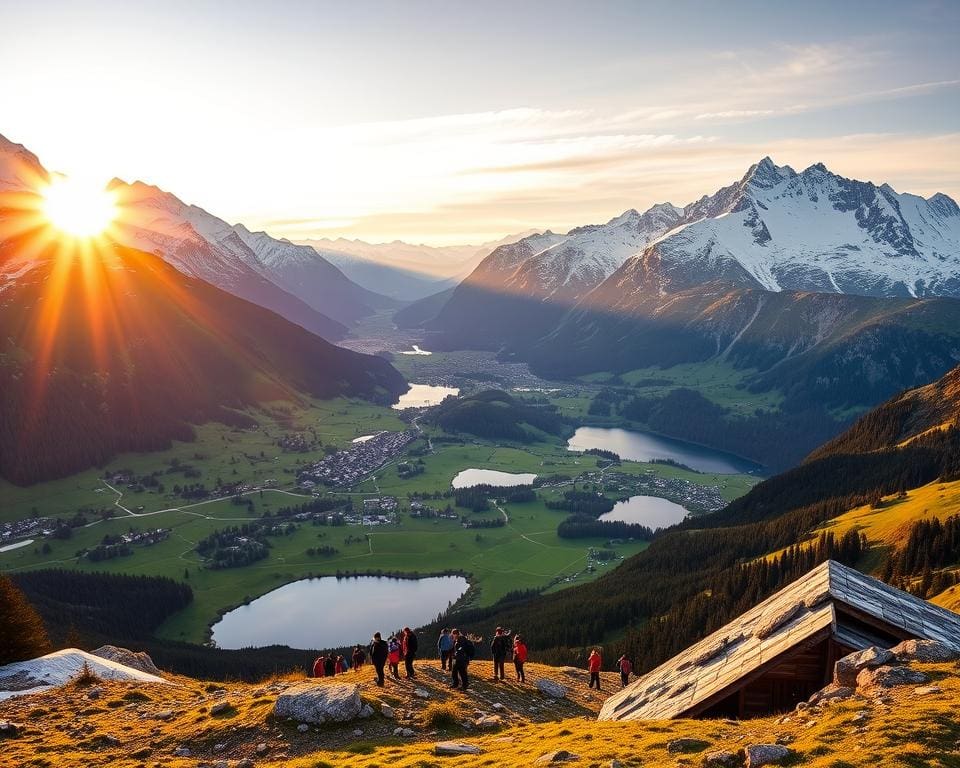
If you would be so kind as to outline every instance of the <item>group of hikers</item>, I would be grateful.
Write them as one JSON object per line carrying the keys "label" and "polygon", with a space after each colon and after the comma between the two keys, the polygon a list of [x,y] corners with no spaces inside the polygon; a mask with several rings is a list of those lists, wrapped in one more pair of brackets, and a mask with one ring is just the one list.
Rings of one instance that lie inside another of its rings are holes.
{"label": "group of hikers", "polygon": [[[385,669],[388,665],[393,678],[400,679],[399,667],[402,660],[406,679],[416,678],[414,664],[419,648],[418,636],[407,626],[401,632],[384,640],[380,632],[374,633],[369,649],[369,657],[376,673],[376,684],[382,687],[385,682]],[[449,672],[451,677],[450,687],[466,690],[469,684],[468,664],[475,657],[475,644],[483,638],[472,637],[458,629],[443,628],[436,644],[442,670]],[[528,655],[528,650],[522,635],[498,626],[489,645],[493,662],[493,681],[505,680],[505,663],[509,656],[513,662],[517,682],[526,683],[524,668]],[[314,677],[326,677],[344,673],[350,665],[356,673],[366,664],[368,653],[359,645],[355,645],[349,662],[341,655],[318,656],[313,665],[312,672]],[[599,648],[592,648],[587,661],[590,678],[589,687],[601,690],[600,672],[602,668],[602,657]],[[618,660],[617,665],[623,688],[628,685],[633,665],[624,654]]]}

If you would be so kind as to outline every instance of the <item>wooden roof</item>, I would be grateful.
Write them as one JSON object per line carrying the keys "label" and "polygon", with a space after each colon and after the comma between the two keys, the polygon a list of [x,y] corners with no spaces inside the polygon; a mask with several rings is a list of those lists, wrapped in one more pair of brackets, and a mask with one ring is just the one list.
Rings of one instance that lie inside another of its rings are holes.
{"label": "wooden roof", "polygon": [[838,611],[859,616],[892,635],[939,640],[960,650],[960,616],[833,561],[827,561],[725,626],[635,681],[605,702],[598,718],[602,720],[666,719],[677,717],[707,703],[788,651],[819,636],[832,634],[837,630]]}

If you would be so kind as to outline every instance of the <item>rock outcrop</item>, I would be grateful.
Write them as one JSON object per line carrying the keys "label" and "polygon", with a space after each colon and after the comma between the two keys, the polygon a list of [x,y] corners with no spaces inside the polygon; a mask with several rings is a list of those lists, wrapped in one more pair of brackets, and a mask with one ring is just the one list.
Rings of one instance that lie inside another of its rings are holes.
{"label": "rock outcrop", "polygon": [[152,675],[160,676],[161,672],[155,665],[150,656],[145,652],[137,652],[111,645],[104,645],[91,652],[94,655]]}
{"label": "rock outcrop", "polygon": [[880,667],[888,663],[894,659],[894,654],[889,650],[880,648],[876,646],[872,646],[844,657],[837,661],[834,668],[834,682],[841,686],[856,686],[859,673],[864,669]]}

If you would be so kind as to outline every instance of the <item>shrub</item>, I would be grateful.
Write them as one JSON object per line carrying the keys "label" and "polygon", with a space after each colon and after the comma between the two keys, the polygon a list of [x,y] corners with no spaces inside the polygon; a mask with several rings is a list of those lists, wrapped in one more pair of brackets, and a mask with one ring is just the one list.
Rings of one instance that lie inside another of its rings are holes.
{"label": "shrub", "polygon": [[423,717],[426,724],[435,728],[451,728],[457,726],[459,719],[459,715],[458,710],[455,704],[451,702],[441,703],[435,702],[430,704],[425,708]]}

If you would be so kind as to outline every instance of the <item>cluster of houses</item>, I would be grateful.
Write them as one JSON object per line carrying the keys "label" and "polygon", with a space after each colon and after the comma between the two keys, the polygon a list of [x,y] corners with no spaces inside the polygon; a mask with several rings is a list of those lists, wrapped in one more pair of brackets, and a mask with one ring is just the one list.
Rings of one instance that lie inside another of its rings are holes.
{"label": "cluster of houses", "polygon": [[703,485],[678,478],[666,478],[652,472],[646,472],[639,475],[617,472],[601,474],[600,472],[586,472],[577,479],[602,485],[607,490],[635,494],[653,495],[668,499],[695,513],[710,513],[722,509],[727,503],[723,498],[719,487]]}
{"label": "cluster of houses", "polygon": [[46,536],[50,535],[56,527],[56,519],[40,517],[35,517],[22,520],[0,523],[0,547],[17,540],[39,535]]}
{"label": "cluster of houses", "polygon": [[300,473],[299,484],[301,488],[311,488],[318,484],[335,487],[349,487],[359,482],[401,453],[416,437],[416,431],[409,430],[402,432],[382,432],[345,450],[336,452],[309,466]]}
{"label": "cluster of houses", "polygon": [[426,505],[421,500],[412,500],[410,503],[410,516],[413,518],[430,518],[456,520],[461,516],[448,507],[442,511]]}

